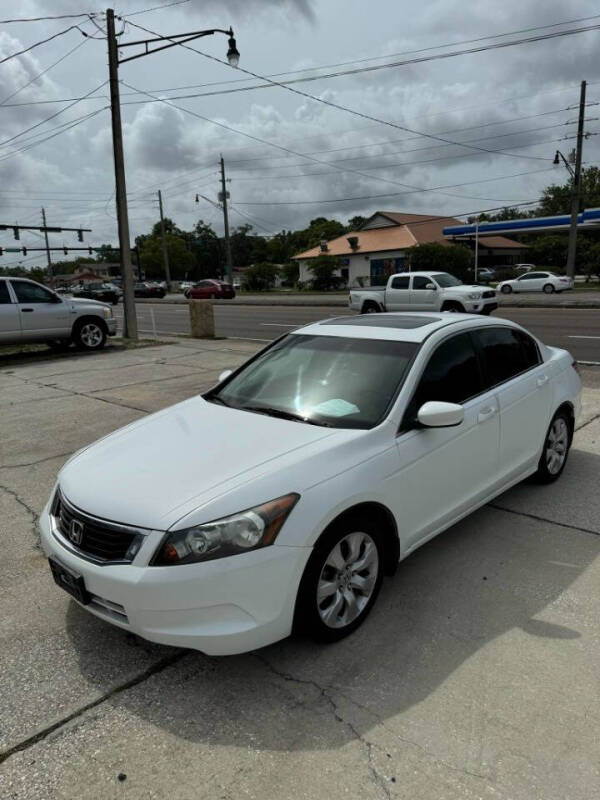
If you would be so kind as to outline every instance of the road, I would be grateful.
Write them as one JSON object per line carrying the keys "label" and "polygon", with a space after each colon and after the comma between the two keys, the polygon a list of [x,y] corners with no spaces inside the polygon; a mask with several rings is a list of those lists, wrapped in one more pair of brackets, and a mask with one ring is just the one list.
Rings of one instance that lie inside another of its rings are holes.
{"label": "road", "polygon": [[[600,362],[600,310],[594,309],[501,308],[493,315],[517,321],[547,344],[567,349],[580,361]],[[216,335],[262,341],[269,341],[284,333],[309,322],[329,317],[340,316],[355,313],[340,307],[254,306],[214,305]],[[140,332],[146,336],[154,334],[154,326],[158,335],[189,333],[189,313],[186,305],[144,303],[136,305]],[[123,313],[122,305],[114,310],[120,323]]]}

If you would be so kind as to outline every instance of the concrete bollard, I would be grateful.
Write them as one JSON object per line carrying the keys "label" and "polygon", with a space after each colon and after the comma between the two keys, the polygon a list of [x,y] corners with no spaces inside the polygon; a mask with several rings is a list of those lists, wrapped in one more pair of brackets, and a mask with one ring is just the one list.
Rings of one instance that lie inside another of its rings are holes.
{"label": "concrete bollard", "polygon": [[214,324],[213,303],[209,300],[196,300],[190,299],[189,303],[190,321],[190,336],[193,338],[215,338]]}

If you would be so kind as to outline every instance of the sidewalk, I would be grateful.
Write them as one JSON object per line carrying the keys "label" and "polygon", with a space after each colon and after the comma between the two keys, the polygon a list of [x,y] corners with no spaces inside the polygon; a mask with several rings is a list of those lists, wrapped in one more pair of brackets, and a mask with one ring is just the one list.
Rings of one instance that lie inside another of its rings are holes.
{"label": "sidewalk", "polygon": [[[342,293],[291,293],[287,294],[266,292],[258,295],[238,295],[232,300],[212,300],[215,304],[233,305],[278,306],[347,307],[348,303],[348,292]],[[551,308],[555,307],[570,308],[600,308],[600,291],[590,290],[548,295],[541,293],[502,295],[498,295],[499,306],[530,307],[538,307]],[[154,299],[136,298],[136,303],[181,304],[187,304],[188,300],[181,294],[171,294],[162,299]]]}
{"label": "sidewalk", "polygon": [[401,564],[395,577],[386,580],[374,612],[359,632],[335,645],[321,647],[303,640],[288,640],[248,655],[218,659],[143,642],[85,612],[55,586],[37,542],[37,518],[52,489],[58,469],[74,451],[125,424],[211,387],[223,369],[237,366],[257,350],[256,342],[178,339],[153,347],[71,355],[58,359],[0,363],[0,510],[2,529],[0,646],[2,654],[0,750],[0,796],[21,800],[156,798],[207,800],[245,796],[276,800],[302,796],[306,800],[395,799],[504,800],[587,800],[600,794],[597,752],[600,729],[597,684],[600,565],[600,370],[584,370],[584,412],[564,477],[552,487],[520,485],[432,541]]}

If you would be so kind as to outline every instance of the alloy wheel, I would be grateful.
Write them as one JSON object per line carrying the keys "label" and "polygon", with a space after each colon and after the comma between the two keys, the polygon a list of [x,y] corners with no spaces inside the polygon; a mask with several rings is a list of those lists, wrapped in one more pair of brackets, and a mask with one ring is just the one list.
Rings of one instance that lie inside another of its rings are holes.
{"label": "alloy wheel", "polygon": [[546,466],[548,471],[551,475],[556,475],[562,468],[566,459],[569,441],[569,432],[567,424],[564,418],[559,416],[554,421],[551,426],[547,439],[545,451]]}
{"label": "alloy wheel", "polygon": [[379,556],[377,547],[371,536],[363,532],[353,532],[338,541],[329,554],[321,571],[317,586],[317,605],[320,618],[327,627],[337,629],[344,628],[356,620],[365,609],[376,587],[379,569]]}
{"label": "alloy wheel", "polygon": [[87,323],[81,328],[80,335],[80,339],[84,346],[91,349],[98,347],[101,343],[103,339],[103,333],[99,326],[94,323]]}

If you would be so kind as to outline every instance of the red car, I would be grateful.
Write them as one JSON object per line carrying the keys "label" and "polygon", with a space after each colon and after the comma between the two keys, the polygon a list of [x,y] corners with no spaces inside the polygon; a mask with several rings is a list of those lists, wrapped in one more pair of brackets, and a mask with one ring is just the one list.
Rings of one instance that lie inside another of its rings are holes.
{"label": "red car", "polygon": [[233,299],[235,296],[235,291],[232,285],[218,280],[210,279],[206,279],[200,281],[192,287],[185,290],[184,294],[186,298],[197,299]]}

